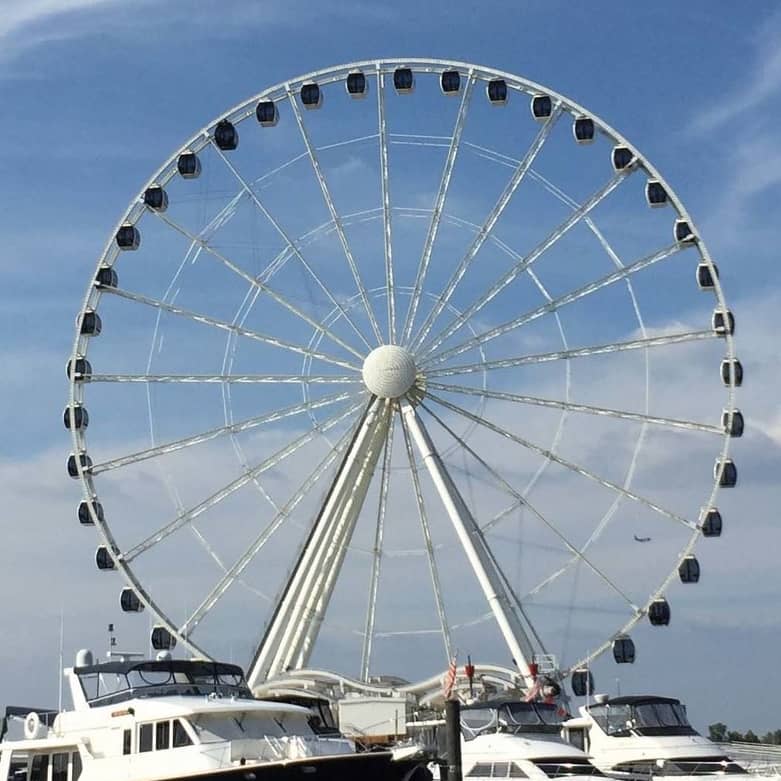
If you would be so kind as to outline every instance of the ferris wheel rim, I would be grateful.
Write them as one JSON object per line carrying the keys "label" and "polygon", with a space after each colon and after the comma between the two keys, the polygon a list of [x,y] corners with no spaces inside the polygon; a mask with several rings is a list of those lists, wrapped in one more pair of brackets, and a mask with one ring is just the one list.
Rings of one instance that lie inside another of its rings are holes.
{"label": "ferris wheel rim", "polygon": [[[361,69],[374,69],[378,79],[400,66],[410,67],[416,73],[440,73],[448,68],[463,69],[474,80],[488,81],[492,78],[506,78],[508,88],[529,94],[539,92],[549,95],[558,101],[562,111],[590,116],[610,138],[628,147],[649,176],[661,182],[678,217],[687,220],[701,258],[712,269],[713,261],[692,220],[670,185],[628,140],[591,112],[547,87],[499,70],[452,60],[395,58],[397,59],[366,60],[316,71],[282,82],[259,93],[222,114],[194,135],[163,164],[131,203],[108,242],[97,264],[98,269],[113,265],[119,255],[112,238],[122,225],[137,222],[145,212],[141,198],[146,189],[155,184],[164,184],[175,174],[172,169],[179,154],[188,149],[196,151],[211,143],[210,132],[222,120],[242,121],[250,116],[246,109],[264,98],[287,100],[296,107],[293,89],[311,81],[318,81],[323,84],[344,80],[349,72]],[[116,546],[110,530],[104,521],[98,518],[90,504],[93,520],[118,569],[148,608],[161,619],[166,628],[182,640],[192,652],[204,655],[204,651],[192,642],[189,632],[182,635],[139,582],[123,557],[115,554]],[[646,613],[651,603],[663,594],[674,578],[677,571],[674,567],[641,609],[612,637],[565,672],[587,664],[608,648],[613,639],[629,631]],[[96,310],[102,292],[91,282],[77,319],[80,324],[87,312]],[[92,476],[77,457],[76,464],[85,497],[90,502],[96,497]],[[71,416],[83,400],[84,384],[72,377],[70,382],[69,405]],[[77,330],[70,361],[87,356],[88,339]],[[86,453],[85,436],[75,426],[71,431],[74,454]],[[728,311],[718,275],[713,273],[713,291],[718,305],[724,312]],[[675,567],[692,552],[700,536],[698,527],[694,529]],[[733,334],[728,330],[724,337],[726,358],[735,361]],[[734,387],[731,383],[727,388],[727,403],[730,411],[735,411]],[[726,462],[729,452],[729,435],[724,435],[720,458]],[[706,506],[713,507],[719,488],[718,481],[714,480],[714,485]],[[231,393],[229,386],[222,384],[223,392]],[[305,356],[311,365],[313,355]],[[321,330],[318,335],[321,341],[325,332]],[[626,280],[631,289],[631,280],[627,275]],[[640,434],[637,447],[643,441]]]}

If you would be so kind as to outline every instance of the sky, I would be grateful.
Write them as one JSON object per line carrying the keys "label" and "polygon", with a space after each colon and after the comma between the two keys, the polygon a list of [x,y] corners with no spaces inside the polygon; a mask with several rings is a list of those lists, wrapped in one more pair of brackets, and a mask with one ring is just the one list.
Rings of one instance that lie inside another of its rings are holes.
{"label": "sky", "polygon": [[[5,509],[0,618],[3,702],[55,702],[61,614],[66,658],[82,646],[102,650],[108,623],[116,620],[124,646],[143,646],[149,621],[140,630],[116,610],[119,577],[93,571],[94,533],[74,520],[80,489],[64,472],[70,441],[60,421],[68,390],[63,368],[73,341],[73,322],[100,254],[129,202],[166,157],[213,118],[272,84],[334,64],[381,57],[438,57],[471,62],[507,71],[548,86],[598,114],[635,144],[671,183],[691,214],[719,267],[725,294],[737,320],[736,345],[747,376],[737,400],[746,417],[746,432],[733,448],[741,480],[725,501],[725,536],[696,548],[705,572],[701,584],[673,591],[673,623],[661,632],[643,625],[635,635],[639,659],[630,671],[605,662],[595,670],[602,689],[671,694],[687,702],[695,726],[724,720],[733,728],[761,732],[780,727],[775,705],[781,689],[775,651],[781,640],[777,473],[781,462],[781,419],[776,390],[781,379],[774,329],[780,301],[774,201],[781,188],[781,156],[776,141],[781,109],[781,16],[772,2],[753,2],[750,8],[702,2],[653,4],[536,2],[426,3],[396,9],[389,3],[321,1],[123,3],[119,0],[0,0],[0,95],[7,110],[6,142],[0,150],[3,250],[0,260],[5,374],[0,386],[7,422],[0,467]],[[144,529],[164,492],[142,471],[112,485],[112,500]],[[662,399],[673,409],[697,408],[699,353],[684,353],[678,365],[661,367]],[[154,575],[188,607],[198,598],[188,592],[202,553],[183,543],[183,549],[167,548]],[[646,294],[652,325],[688,324],[695,314],[661,276]],[[109,442],[140,443],[147,434],[143,421],[120,407],[108,422],[105,407],[88,432],[103,426]],[[243,660],[248,640],[237,629],[246,622],[238,599],[227,608],[229,620],[211,630],[222,635],[221,654]],[[207,470],[220,476],[230,454],[215,448],[208,469],[202,460],[178,462],[178,478],[194,497]],[[617,403],[633,388],[631,367],[605,387],[593,377],[580,378],[602,391],[591,403]],[[671,479],[676,463],[654,439],[645,484]],[[114,342],[132,358],[136,329],[150,322],[126,320],[125,341]],[[615,234],[620,241],[644,242],[645,223]],[[193,566],[179,577],[173,565],[193,550]],[[693,474],[669,494],[676,501],[697,481]],[[543,415],[523,427],[550,437]],[[594,453],[577,447],[591,432],[577,429],[571,452]],[[681,540],[654,540],[667,555]],[[346,183],[360,181],[361,168],[346,171]],[[568,504],[559,504],[552,484],[550,506],[566,512]],[[500,180],[496,165],[484,174]],[[337,592],[347,610],[350,594]],[[301,184],[300,198],[315,196]],[[487,648],[488,634],[473,641]],[[195,357],[181,347],[182,360]]]}

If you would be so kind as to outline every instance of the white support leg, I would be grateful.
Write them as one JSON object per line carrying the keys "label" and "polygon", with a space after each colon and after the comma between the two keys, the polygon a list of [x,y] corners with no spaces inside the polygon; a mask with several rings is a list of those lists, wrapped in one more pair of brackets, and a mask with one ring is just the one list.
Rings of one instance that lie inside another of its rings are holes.
{"label": "white support leg", "polygon": [[[326,611],[327,601],[318,600],[321,571],[330,563],[336,571],[332,574],[335,580],[343,559],[338,557],[339,542],[350,538],[378,458],[388,422],[385,400],[375,399],[370,406],[344,458],[290,578],[256,655],[248,677],[250,686],[254,686],[283,671],[302,655],[296,652],[311,633],[307,624]],[[354,514],[345,512],[352,507],[358,507]],[[298,644],[293,644],[294,637],[298,637]],[[306,644],[307,649],[311,651],[311,643]],[[321,609],[316,610],[318,601]]]}
{"label": "white support leg", "polygon": [[453,524],[464,551],[500,629],[508,648],[528,686],[532,686],[533,678],[529,666],[534,658],[534,647],[518,616],[513,610],[502,579],[485,547],[485,543],[478,527],[470,511],[448,473],[414,407],[406,401],[402,403],[402,414],[436,489]]}

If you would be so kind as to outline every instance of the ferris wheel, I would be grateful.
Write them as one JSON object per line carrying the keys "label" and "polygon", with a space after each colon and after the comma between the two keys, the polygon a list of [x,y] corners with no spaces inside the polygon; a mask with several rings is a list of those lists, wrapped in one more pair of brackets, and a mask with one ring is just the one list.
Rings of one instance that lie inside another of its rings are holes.
{"label": "ferris wheel", "polygon": [[152,614],[151,646],[212,656],[244,652],[255,684],[313,664],[367,681],[379,671],[423,676],[443,668],[457,652],[516,669],[528,686],[541,659],[561,678],[577,672],[576,691],[590,662],[611,648],[616,663],[635,661],[632,631],[639,621],[657,627],[670,623],[671,589],[700,580],[696,543],[722,534],[718,492],[738,481],[728,445],[744,428],[734,395],[744,375],[733,344],[734,323],[714,264],[690,216],[667,182],[630,142],[591,112],[545,86],[471,63],[418,59],[353,62],[291,79],[244,101],[196,133],[155,172],[121,217],[89,281],[67,370],[71,390],[63,421],[73,437],[66,470],[84,489],[77,520],[98,530],[97,568],[122,575],[121,610]]}

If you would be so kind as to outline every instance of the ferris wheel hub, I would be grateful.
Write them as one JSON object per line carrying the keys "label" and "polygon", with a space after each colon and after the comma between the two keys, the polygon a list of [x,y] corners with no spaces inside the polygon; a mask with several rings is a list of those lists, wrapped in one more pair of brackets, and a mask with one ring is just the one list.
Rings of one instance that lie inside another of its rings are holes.
{"label": "ferris wheel hub", "polygon": [[383,345],[372,350],[364,361],[362,371],[363,381],[369,391],[376,396],[382,398],[399,398],[408,392],[415,384],[417,373],[417,368],[412,354],[404,348],[394,345]]}

